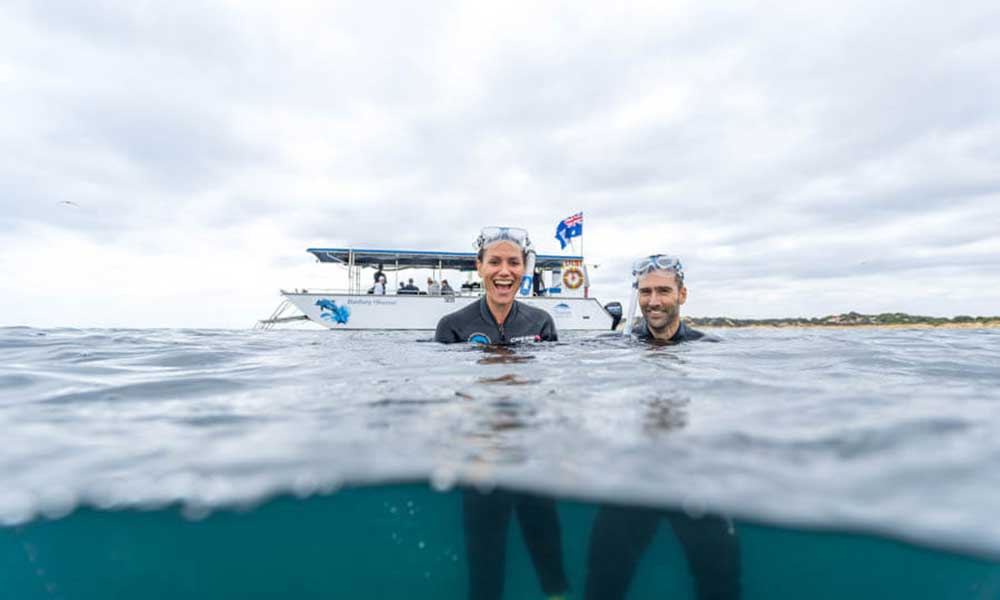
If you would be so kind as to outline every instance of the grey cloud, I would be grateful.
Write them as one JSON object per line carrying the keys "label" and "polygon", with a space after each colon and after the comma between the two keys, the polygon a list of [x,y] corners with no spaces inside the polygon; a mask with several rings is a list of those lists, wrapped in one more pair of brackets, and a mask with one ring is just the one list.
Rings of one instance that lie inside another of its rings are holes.
{"label": "grey cloud", "polygon": [[[853,52],[851,35],[835,41],[837,60],[829,61],[820,53],[832,49],[828,46],[805,43],[814,32],[815,24],[796,34],[757,37],[758,46],[744,51],[733,84],[763,90],[768,103],[762,117],[776,128],[797,127],[809,135],[792,148],[762,148],[764,163],[743,155],[729,155],[726,143],[748,125],[719,105],[716,98],[706,98],[700,110],[678,128],[637,132],[634,150],[613,154],[591,182],[618,189],[623,210],[639,210],[652,200],[640,188],[660,183],[652,195],[664,197],[663,190],[686,175],[709,181],[704,202],[678,195],[671,199],[677,205],[692,201],[710,211],[726,198],[735,198],[746,207],[755,199],[781,199],[817,177],[850,172],[903,151],[914,141],[995,121],[992,107],[997,98],[997,77],[986,63],[958,72],[946,62],[930,60],[948,42],[936,40],[937,46],[920,49],[920,37],[913,44],[915,52],[903,59],[889,52]],[[873,210],[914,210],[913,198],[939,198],[942,204],[962,203],[962,197],[997,190],[997,181],[966,174],[948,174],[939,191],[906,189],[888,192],[898,198],[874,198],[864,192],[812,204],[824,219],[848,214],[854,204],[874,206]],[[884,46],[891,44],[877,27],[859,34],[862,40]],[[913,162],[913,174],[919,177],[924,166]],[[930,33],[938,30],[937,22],[924,25]],[[782,44],[789,36],[798,41]],[[748,71],[754,78],[740,76]]]}
{"label": "grey cloud", "polygon": [[438,250],[471,249],[471,241],[479,227],[471,224],[469,218],[461,213],[428,203],[413,202],[405,199],[396,201],[370,204],[363,202],[348,203],[343,201],[332,202],[326,207],[317,207],[309,219],[303,219],[289,231],[292,235],[300,239],[308,246],[330,246],[375,247]]}
{"label": "grey cloud", "polygon": [[50,39],[65,36],[114,51],[134,53],[153,50],[166,54],[186,56],[203,64],[219,61],[229,64],[238,63],[254,40],[249,33],[239,27],[239,22],[230,11],[220,9],[217,3],[208,2],[163,4],[159,3],[122,3],[105,0],[83,3],[66,0],[55,0],[42,4],[29,1],[14,2],[16,13],[29,20]]}
{"label": "grey cloud", "polygon": [[[0,142],[6,156],[0,188],[5,206],[0,224],[6,231],[32,221],[105,235],[123,229],[170,225],[189,203],[198,202],[197,193],[229,187],[240,170],[273,162],[268,140],[253,140],[237,129],[232,107],[224,93],[225,79],[193,92],[212,78],[204,72],[233,65],[237,70],[248,36],[211,6],[181,5],[152,9],[150,5],[81,4],[68,2],[58,10],[35,3],[19,3],[7,25],[22,44],[13,55],[22,71],[39,75],[20,80],[8,106],[7,127],[18,134]],[[79,203],[80,211],[52,210],[63,199]]]}
{"label": "grey cloud", "polygon": [[[398,6],[387,20],[382,6],[311,6],[308,22],[319,24],[295,39],[279,15],[271,24],[253,9],[212,3],[150,5],[19,2],[11,14],[37,41],[12,53],[26,71],[46,75],[30,79],[0,126],[18,134],[0,145],[9,158],[0,168],[0,229],[38,221],[102,236],[175,224],[194,208],[204,228],[233,228],[262,217],[303,244],[467,249],[478,227],[492,223],[548,223],[581,209],[623,241],[635,224],[658,223],[710,240],[715,253],[684,244],[692,283],[719,286],[764,275],[784,282],[883,273],[888,277],[950,272],[995,273],[995,262],[976,244],[992,240],[1000,182],[1000,78],[995,74],[1000,48],[995,42],[998,10],[986,2],[963,4],[892,2],[875,8],[860,2],[829,7],[699,6],[676,17],[649,17],[633,6],[633,19],[589,25],[580,11],[539,17],[535,43],[520,45],[517,32],[487,29],[494,45],[469,72],[442,73],[449,57],[470,50],[453,44],[449,5]],[[681,105],[670,117],[641,115],[631,125],[611,119],[646,94],[676,85]],[[606,263],[591,275],[596,284],[618,288],[630,261],[588,244],[588,251]],[[469,94],[443,102],[439,94],[450,78],[469,78]],[[332,148],[327,164],[295,164],[314,144]],[[920,223],[901,235],[898,224],[938,216],[943,224]],[[272,118],[292,120],[291,130],[258,125]],[[61,199],[77,199],[81,210],[56,206]],[[353,125],[372,120],[375,131]]]}
{"label": "grey cloud", "polygon": [[734,261],[697,261],[695,271],[701,281],[730,284],[743,278],[776,278],[788,281],[798,281],[820,279],[847,278],[860,275],[880,274],[890,278],[904,276],[923,275],[929,277],[942,270],[960,270],[969,273],[989,274],[993,276],[1000,272],[1000,264],[989,251],[973,250],[959,254],[926,252],[929,247],[845,244],[841,243],[820,243],[809,246],[801,246],[792,251],[760,250],[747,249],[746,254]]}
{"label": "grey cloud", "polygon": [[[239,170],[266,164],[269,154],[263,148],[253,146],[235,132],[224,114],[201,113],[184,106],[138,106],[113,100],[84,107],[67,106],[60,127],[38,142],[40,150],[21,155],[12,150],[7,165],[0,170],[8,173],[0,187],[4,196],[17,209],[4,213],[9,227],[16,219],[33,220],[85,228],[97,226],[103,229],[145,225],[140,215],[158,212],[153,207],[160,203],[165,211],[196,201],[192,194],[229,185]],[[73,200],[86,210],[66,218],[54,217],[51,207],[61,200]],[[58,149],[53,154],[45,153],[44,147]]]}
{"label": "grey cloud", "polygon": [[197,111],[195,107],[147,104],[143,105],[109,103],[84,109],[73,115],[73,123],[54,136],[50,143],[72,147],[76,145],[95,146],[106,149],[110,159],[124,160],[138,167],[146,177],[152,179],[152,186],[165,192],[190,193],[209,185],[218,185],[230,170],[240,166],[265,165],[269,156],[263,148],[251,146],[248,140],[239,138],[224,112]]}

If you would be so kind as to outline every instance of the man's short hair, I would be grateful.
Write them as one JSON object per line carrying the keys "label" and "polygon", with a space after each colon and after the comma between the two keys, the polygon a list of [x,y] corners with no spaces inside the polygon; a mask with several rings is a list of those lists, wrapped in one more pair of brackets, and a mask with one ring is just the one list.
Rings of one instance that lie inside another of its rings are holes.
{"label": "man's short hair", "polygon": [[683,273],[672,269],[661,269],[659,270],[651,271],[644,274],[640,276],[640,280],[647,275],[656,272],[668,272],[673,274],[675,278],[675,283],[678,289],[684,288],[684,277]]}

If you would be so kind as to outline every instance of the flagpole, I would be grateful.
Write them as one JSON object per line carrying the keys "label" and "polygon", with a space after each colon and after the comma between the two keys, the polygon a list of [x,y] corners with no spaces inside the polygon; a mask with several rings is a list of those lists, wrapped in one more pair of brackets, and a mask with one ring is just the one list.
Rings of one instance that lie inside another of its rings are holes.
{"label": "flagpole", "polygon": [[581,248],[580,252],[582,269],[584,276],[584,296],[585,298],[589,296],[589,283],[587,275],[588,272],[585,261],[583,238],[583,210],[580,213],[581,218],[580,223],[580,234]]}
{"label": "flagpole", "polygon": [[583,213],[582,210],[580,214],[581,216],[581,231],[580,236],[579,236],[581,240],[581,248],[580,252],[581,258],[581,262],[585,261],[584,260],[583,245],[582,231],[583,223]]}

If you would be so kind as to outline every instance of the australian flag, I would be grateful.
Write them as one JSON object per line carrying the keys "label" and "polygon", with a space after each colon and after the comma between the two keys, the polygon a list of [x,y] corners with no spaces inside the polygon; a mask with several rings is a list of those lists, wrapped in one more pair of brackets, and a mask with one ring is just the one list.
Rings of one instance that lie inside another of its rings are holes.
{"label": "australian flag", "polygon": [[581,211],[565,219],[558,224],[555,238],[561,243],[561,249],[565,249],[570,238],[582,236],[583,216]]}

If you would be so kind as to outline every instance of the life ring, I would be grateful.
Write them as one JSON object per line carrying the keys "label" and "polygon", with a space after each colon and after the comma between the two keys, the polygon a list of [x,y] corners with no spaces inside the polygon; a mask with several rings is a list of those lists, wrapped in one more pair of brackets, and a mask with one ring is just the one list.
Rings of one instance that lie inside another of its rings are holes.
{"label": "life ring", "polygon": [[572,265],[564,271],[562,277],[562,281],[568,289],[577,289],[584,283],[584,276],[581,269]]}

